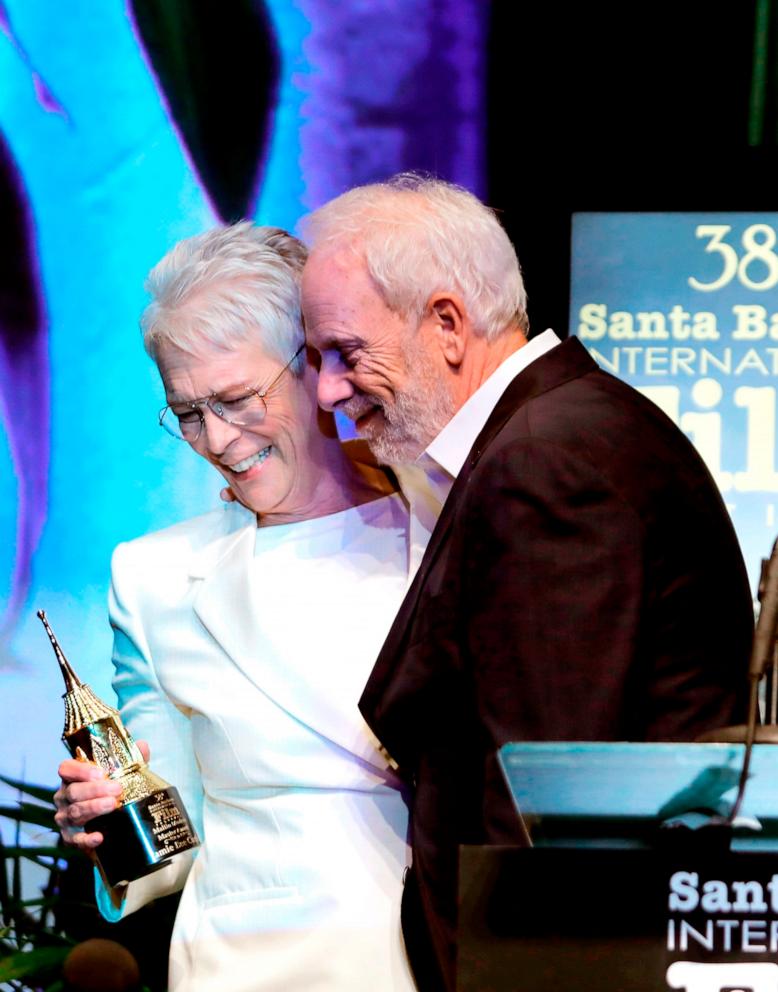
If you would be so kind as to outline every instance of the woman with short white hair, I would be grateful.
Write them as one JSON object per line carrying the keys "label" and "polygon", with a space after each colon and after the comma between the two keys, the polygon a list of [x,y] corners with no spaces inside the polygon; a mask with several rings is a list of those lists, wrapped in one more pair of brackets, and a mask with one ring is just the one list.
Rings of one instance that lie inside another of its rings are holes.
{"label": "woman with short white hair", "polygon": [[[161,869],[119,891],[98,893],[102,912],[111,919],[125,916],[152,898],[185,884],[171,944],[171,992],[309,990],[392,992],[415,989],[401,939],[399,909],[407,847],[407,812],[401,789],[358,712],[357,701],[409,582],[408,508],[390,476],[339,442],[332,417],[316,407],[317,373],[306,353],[299,306],[299,279],[305,259],[304,245],[281,230],[242,223],[183,241],[162,260],[148,278],[151,301],[142,319],[145,346],[159,368],[167,397],[159,424],[215,467],[227,484],[229,501],[220,509],[117,547],[113,558],[110,612],[114,633],[114,684],[123,718],[133,736],[150,742],[152,768],[179,789],[203,843],[185,880],[173,867]],[[70,760],[61,764],[57,820],[65,839],[89,851],[99,847],[101,834],[89,831],[87,822],[117,806],[117,787],[93,766]]]}

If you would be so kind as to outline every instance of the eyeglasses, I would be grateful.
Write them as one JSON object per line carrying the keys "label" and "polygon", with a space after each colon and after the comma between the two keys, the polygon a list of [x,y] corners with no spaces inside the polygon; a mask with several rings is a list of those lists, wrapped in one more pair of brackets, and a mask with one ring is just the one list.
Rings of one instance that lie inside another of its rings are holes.
{"label": "eyeglasses", "polygon": [[224,398],[214,394],[210,396],[174,404],[175,409],[168,404],[159,413],[159,425],[175,438],[192,443],[196,442],[202,434],[205,421],[203,406],[207,407],[213,414],[228,424],[241,427],[250,427],[259,425],[267,415],[266,396],[274,388],[291,365],[304,349],[303,343],[270,384],[262,390],[255,388],[247,387],[236,397]]}

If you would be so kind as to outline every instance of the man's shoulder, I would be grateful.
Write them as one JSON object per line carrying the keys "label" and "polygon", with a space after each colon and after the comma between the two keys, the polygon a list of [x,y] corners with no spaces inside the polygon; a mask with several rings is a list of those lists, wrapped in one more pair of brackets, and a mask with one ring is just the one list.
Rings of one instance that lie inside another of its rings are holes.
{"label": "man's shoulder", "polygon": [[[574,338],[569,338],[560,345],[537,359],[513,380],[503,398],[508,401],[506,423],[532,433],[542,433],[545,429],[555,434],[578,436],[595,431],[603,431],[613,436],[639,425],[650,431],[654,430],[676,439],[685,437],[681,431],[659,407],[633,386],[599,367],[581,342]],[[528,389],[522,381],[526,377],[534,377],[534,388]]]}
{"label": "man's shoulder", "polygon": [[524,482],[530,466],[554,462],[567,465],[581,478],[591,478],[593,473],[615,491],[628,493],[640,503],[639,490],[644,490],[647,475],[653,479],[649,489],[686,486],[712,495],[716,488],[703,461],[686,434],[658,406],[636,388],[598,367],[578,339],[569,339],[534,361],[511,382],[471,451],[471,462],[476,478],[483,481],[493,469],[502,473],[513,464]]}

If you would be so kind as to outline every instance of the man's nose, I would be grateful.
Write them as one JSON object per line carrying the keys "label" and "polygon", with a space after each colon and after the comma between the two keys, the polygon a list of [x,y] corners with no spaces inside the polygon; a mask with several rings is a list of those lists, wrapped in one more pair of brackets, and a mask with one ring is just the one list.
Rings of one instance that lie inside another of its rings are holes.
{"label": "man's nose", "polygon": [[328,369],[324,363],[319,373],[317,395],[319,406],[326,411],[334,411],[338,406],[352,397],[355,391],[353,386],[344,374]]}

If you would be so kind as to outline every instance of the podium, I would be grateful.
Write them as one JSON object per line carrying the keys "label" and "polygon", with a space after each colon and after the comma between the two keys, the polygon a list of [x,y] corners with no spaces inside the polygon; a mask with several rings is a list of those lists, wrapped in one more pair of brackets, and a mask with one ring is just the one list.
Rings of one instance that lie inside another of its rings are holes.
{"label": "podium", "polygon": [[500,762],[513,799],[534,846],[528,848],[463,847],[460,853],[458,991],[469,992],[572,990],[576,992],[735,992],[778,992],[778,747],[755,747],[744,805],[733,828],[720,825],[734,803],[745,748],[740,744],[554,743],[508,744],[500,750]]}

